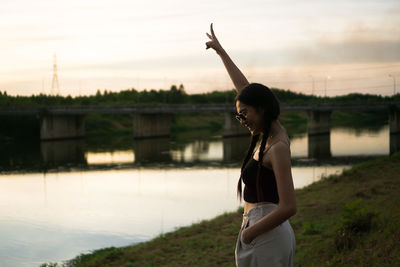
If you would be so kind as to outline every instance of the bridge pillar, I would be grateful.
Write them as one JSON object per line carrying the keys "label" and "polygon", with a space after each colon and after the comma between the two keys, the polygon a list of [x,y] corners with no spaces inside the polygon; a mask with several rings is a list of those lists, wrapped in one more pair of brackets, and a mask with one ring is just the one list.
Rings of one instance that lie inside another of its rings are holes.
{"label": "bridge pillar", "polygon": [[230,138],[223,138],[223,161],[226,162],[241,162],[244,158],[246,154],[247,150],[249,146],[249,139],[245,137],[232,137]]}
{"label": "bridge pillar", "polygon": [[314,110],[308,112],[308,121],[307,125],[308,137],[308,158],[324,158],[331,157],[330,140],[330,122],[331,110],[326,111]]}
{"label": "bridge pillar", "polygon": [[239,121],[237,120],[233,114],[229,112],[224,114],[224,116],[223,137],[231,137],[238,136],[249,135],[249,132],[247,128],[241,125]]}
{"label": "bridge pillar", "polygon": [[400,109],[396,107],[393,107],[389,109],[389,120],[390,130],[390,134],[400,134]]}
{"label": "bridge pillar", "polygon": [[85,133],[84,115],[45,115],[40,118],[40,136],[41,140],[49,140],[64,139],[79,138],[84,137]]}
{"label": "bridge pillar", "polygon": [[331,112],[330,110],[326,111],[316,110],[315,110],[307,112],[308,116],[307,129],[309,135],[328,134],[330,134],[330,120]]}
{"label": "bridge pillar", "polygon": [[170,135],[171,124],[171,120],[172,114],[132,114],[133,120],[133,130],[134,138],[147,138],[166,137]]}

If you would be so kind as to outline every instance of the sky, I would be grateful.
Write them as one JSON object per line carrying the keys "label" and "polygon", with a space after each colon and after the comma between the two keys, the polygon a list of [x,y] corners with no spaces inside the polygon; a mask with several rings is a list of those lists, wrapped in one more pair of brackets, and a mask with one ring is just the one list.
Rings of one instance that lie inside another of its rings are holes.
{"label": "sky", "polygon": [[[169,0],[144,1],[126,0],[0,0],[0,91],[6,91],[10,95],[55,94],[76,96],[94,94],[98,90],[118,91],[133,88],[137,90],[168,89],[173,84],[184,84],[187,93],[198,93],[216,90],[231,90],[233,86],[220,59],[214,51],[204,49],[210,24],[214,22],[214,30],[222,45],[250,82],[259,82],[271,87],[310,94],[334,96],[357,92],[392,96],[397,82],[396,92],[400,92],[400,0],[344,0],[330,1],[302,0],[250,0],[246,1],[228,0],[211,1]],[[59,88],[52,88],[54,53],[57,61]]]}

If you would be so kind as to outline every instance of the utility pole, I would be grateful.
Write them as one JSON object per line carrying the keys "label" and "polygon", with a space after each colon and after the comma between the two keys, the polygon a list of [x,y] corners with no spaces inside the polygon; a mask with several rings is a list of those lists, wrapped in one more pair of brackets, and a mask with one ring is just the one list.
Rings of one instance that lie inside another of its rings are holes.
{"label": "utility pole", "polygon": [[57,90],[57,94],[58,96],[60,92],[59,89],[59,84],[57,71],[56,54],[55,52],[54,54],[54,58],[53,71],[52,86],[51,90],[51,94],[54,95],[54,90],[56,85]]}

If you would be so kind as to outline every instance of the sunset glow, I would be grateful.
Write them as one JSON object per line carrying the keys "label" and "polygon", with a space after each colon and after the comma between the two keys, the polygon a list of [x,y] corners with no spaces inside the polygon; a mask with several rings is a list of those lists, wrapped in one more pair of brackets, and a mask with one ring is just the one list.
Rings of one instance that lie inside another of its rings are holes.
{"label": "sunset glow", "polygon": [[388,0],[382,1],[286,1],[185,1],[181,0],[165,1],[145,1],[109,0],[91,1],[65,0],[51,1],[3,0],[0,10],[0,91],[13,95],[50,94],[53,71],[53,54],[56,52],[61,95],[74,95],[94,94],[97,89],[117,91],[130,88],[143,89],[167,89],[173,84],[184,84],[187,92],[192,93],[231,89],[232,85],[218,57],[213,51],[205,50],[206,34],[212,21],[217,37],[250,81],[264,83],[270,86],[307,93],[311,93],[313,75],[316,94],[324,95],[324,77],[331,76],[327,84],[327,95],[337,95],[355,92],[389,95],[393,94],[393,78],[387,74],[400,77],[400,2]]}

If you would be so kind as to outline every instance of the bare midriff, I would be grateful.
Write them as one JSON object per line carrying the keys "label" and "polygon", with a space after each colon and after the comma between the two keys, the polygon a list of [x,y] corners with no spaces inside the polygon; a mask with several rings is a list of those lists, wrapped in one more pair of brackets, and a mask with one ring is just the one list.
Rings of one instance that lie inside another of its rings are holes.
{"label": "bare midriff", "polygon": [[269,202],[263,202],[251,203],[244,201],[244,213],[246,213],[255,207],[263,204],[273,204],[275,203]]}

